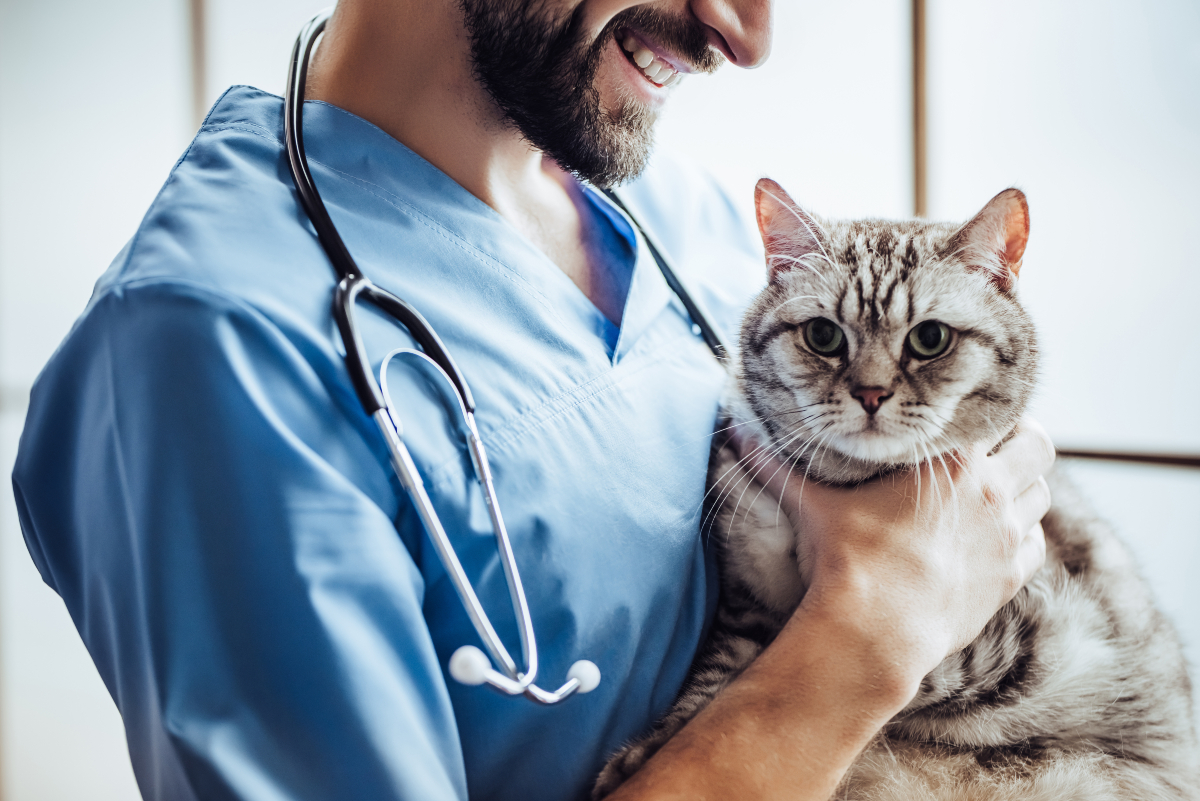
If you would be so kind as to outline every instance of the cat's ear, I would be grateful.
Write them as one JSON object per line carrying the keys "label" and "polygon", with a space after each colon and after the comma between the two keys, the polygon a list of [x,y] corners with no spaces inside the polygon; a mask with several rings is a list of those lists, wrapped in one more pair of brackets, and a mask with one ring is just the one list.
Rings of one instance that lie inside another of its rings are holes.
{"label": "cat's ear", "polygon": [[815,219],[796,204],[780,185],[771,179],[763,178],[758,181],[755,191],[755,202],[757,218],[765,249],[769,280],[773,282],[781,275],[796,269],[811,268],[805,259],[812,254],[823,252],[821,241],[822,229]]}
{"label": "cat's ear", "polygon": [[974,268],[988,271],[998,287],[1009,292],[1019,274],[1029,235],[1029,212],[1025,194],[1016,188],[1009,188],[996,195],[977,215],[954,234],[949,243],[948,254],[966,262]]}

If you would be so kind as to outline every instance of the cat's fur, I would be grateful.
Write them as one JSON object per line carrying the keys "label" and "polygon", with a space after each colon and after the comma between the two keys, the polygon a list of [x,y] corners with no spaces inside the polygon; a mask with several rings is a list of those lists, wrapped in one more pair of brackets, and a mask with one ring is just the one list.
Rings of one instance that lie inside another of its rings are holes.
{"label": "cat's fur", "polygon": [[[932,462],[981,442],[998,442],[1016,425],[1029,399],[1037,371],[1036,332],[1013,292],[1028,233],[1028,210],[1023,193],[1007,189],[964,226],[918,221],[823,221],[797,207],[778,185],[764,179],[756,194],[771,282],[745,315],[730,424],[750,427],[783,462],[814,480],[853,484],[892,469]],[[1189,679],[1176,634],[1156,608],[1125,547],[1065,483],[1053,479],[1054,506],[1043,522],[1048,550],[1046,564],[968,647],[946,658],[922,683],[917,695],[851,766],[835,797],[849,801],[1109,801],[1174,801],[1197,798],[1196,746]],[[722,545],[722,596],[712,631],[676,704],[651,732],[614,755],[599,778],[593,796],[601,799],[631,775],[768,645],[802,599],[807,584],[804,550],[778,506],[725,440],[714,444],[708,532]],[[942,321],[955,332],[949,348],[937,358],[919,360],[903,345],[908,332],[925,320]],[[806,342],[804,323],[820,316],[839,323],[848,342],[844,355],[822,357]],[[890,394],[869,414],[864,387]],[[922,503],[942,502],[929,489]]]}

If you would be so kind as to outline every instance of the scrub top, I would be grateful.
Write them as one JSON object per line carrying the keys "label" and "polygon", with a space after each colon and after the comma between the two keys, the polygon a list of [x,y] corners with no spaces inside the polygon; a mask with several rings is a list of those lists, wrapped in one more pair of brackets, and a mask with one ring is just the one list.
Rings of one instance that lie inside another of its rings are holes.
{"label": "scrub top", "polygon": [[[393,472],[381,436],[353,393],[330,312],[335,277],[295,194],[284,154],[282,99],[252,88],[235,86],[219,101],[34,387],[14,475],[15,496],[27,546],[45,581],[61,595],[124,720],[134,771],[146,799],[584,799],[604,758],[668,707],[684,679],[715,602],[715,573],[699,531],[709,445],[725,376],[635,233],[597,194],[593,206],[628,243],[628,295],[619,327],[608,321],[564,274],[489,207],[373,124],[328,104],[308,101],[303,112],[309,163],[333,218],[364,274],[419,308],[447,344],[473,389],[502,507],[529,599],[541,657],[539,685],[557,689],[574,660],[593,659],[604,676],[597,690],[548,708],[450,679],[446,663],[459,645],[481,644]],[[661,156],[622,195],[731,340],[741,311],[763,280],[763,262],[744,220],[704,173]],[[462,443],[427,378],[394,361],[387,378],[409,446],[462,561],[509,652],[520,653],[519,638],[486,510]],[[362,305],[359,325],[376,370],[388,350],[413,344],[402,329]]]}

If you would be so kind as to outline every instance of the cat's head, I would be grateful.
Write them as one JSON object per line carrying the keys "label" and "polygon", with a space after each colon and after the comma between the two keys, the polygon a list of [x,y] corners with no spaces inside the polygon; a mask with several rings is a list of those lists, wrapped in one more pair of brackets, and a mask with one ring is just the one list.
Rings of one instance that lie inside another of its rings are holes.
{"label": "cat's head", "polygon": [[1012,188],[1000,193],[966,224],[878,220],[828,221],[801,209],[776,182],[764,178],[756,188],[757,215],[765,246],[769,283],[746,314],[740,341],[740,388],[751,415],[765,428],[781,456],[809,465],[810,475],[827,481],[851,482],[983,442],[998,443],[1022,415],[1034,386],[1038,359],[1035,331],[1014,293],[1030,228],[1024,193]]}

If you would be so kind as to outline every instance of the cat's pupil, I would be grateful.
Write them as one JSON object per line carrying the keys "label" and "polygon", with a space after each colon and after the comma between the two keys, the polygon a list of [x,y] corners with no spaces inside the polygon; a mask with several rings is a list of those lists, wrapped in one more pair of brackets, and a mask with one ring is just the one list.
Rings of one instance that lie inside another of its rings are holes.
{"label": "cat's pupil", "polygon": [[836,335],[834,326],[825,321],[819,321],[813,325],[812,334],[814,344],[819,347],[826,348],[832,344]]}
{"label": "cat's pupil", "polygon": [[941,342],[943,334],[941,326],[933,322],[926,322],[919,327],[917,335],[922,346],[929,350],[935,350]]}

